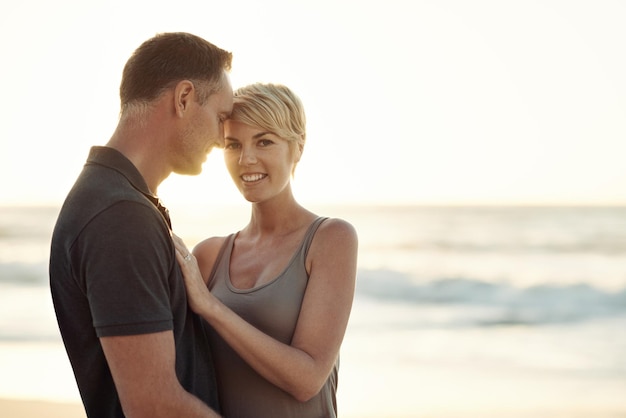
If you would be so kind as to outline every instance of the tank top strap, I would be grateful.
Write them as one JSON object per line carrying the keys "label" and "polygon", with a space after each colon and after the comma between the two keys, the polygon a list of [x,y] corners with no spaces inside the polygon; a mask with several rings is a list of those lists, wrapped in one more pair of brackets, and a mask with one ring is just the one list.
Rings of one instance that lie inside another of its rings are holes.
{"label": "tank top strap", "polygon": [[210,289],[213,285],[213,281],[217,278],[224,275],[222,274],[216,274],[219,270],[220,272],[224,271],[228,272],[229,266],[230,254],[232,251],[234,240],[237,234],[238,233],[232,233],[225,238],[223,243],[221,246],[210,273],[209,278],[208,285]]}
{"label": "tank top strap", "polygon": [[325,221],[329,217],[319,217],[315,219],[309,227],[302,242],[301,249],[301,253],[304,259],[306,259],[311,244],[317,230],[321,224],[321,223]]}

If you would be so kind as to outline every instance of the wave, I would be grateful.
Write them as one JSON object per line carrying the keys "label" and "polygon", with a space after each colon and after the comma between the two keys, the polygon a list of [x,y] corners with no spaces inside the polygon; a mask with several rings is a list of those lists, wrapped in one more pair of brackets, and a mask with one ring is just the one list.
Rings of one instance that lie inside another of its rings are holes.
{"label": "wave", "polygon": [[11,263],[0,263],[0,283],[11,284],[25,286],[31,286],[48,285],[48,266],[47,262],[31,263],[13,262]]}
{"label": "wave", "polygon": [[409,275],[395,271],[385,270],[359,270],[357,284],[357,295],[372,298],[383,302],[402,303],[420,307],[446,307],[461,312],[460,316],[452,316],[447,326],[458,325],[495,326],[500,325],[535,325],[581,321],[601,317],[626,315],[626,287],[616,292],[605,291],[586,283],[565,285],[543,284],[522,288],[513,286],[507,283],[496,283],[467,278],[440,278],[425,282],[418,282]]}
{"label": "wave", "polygon": [[[410,274],[394,270],[383,270],[359,269],[356,289],[358,301],[372,301],[385,312],[393,312],[381,318],[380,311],[372,310],[364,326],[369,327],[378,321],[382,327],[440,328],[514,326],[537,326],[555,324],[580,323],[589,320],[612,317],[626,318],[626,287],[613,291],[604,290],[590,283],[560,285],[548,283],[523,287],[504,282],[497,282],[465,277],[435,277],[428,280],[418,280]],[[7,316],[0,319],[0,340],[54,338],[56,331],[48,287],[47,262],[35,263],[0,263],[0,316]],[[404,310],[398,316],[394,310],[399,307]],[[20,319],[16,325],[9,317]],[[11,314],[9,308],[7,304],[14,306]]]}
{"label": "wave", "polygon": [[508,242],[503,240],[499,242],[475,242],[470,240],[434,238],[429,237],[422,240],[408,240],[405,242],[377,243],[367,246],[369,251],[407,252],[414,253],[431,251],[432,252],[453,252],[467,254],[483,254],[487,253],[506,254],[566,254],[577,255],[581,254],[619,256],[626,254],[626,240],[621,237],[611,237],[590,242],[585,240],[566,242],[550,242],[514,241]]}

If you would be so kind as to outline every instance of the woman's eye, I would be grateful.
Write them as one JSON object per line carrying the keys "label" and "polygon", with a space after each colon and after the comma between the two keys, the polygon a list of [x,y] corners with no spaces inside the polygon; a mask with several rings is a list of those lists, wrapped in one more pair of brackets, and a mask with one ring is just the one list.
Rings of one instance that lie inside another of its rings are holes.
{"label": "woman's eye", "polygon": [[260,145],[264,147],[271,145],[273,142],[272,140],[266,139],[261,139],[259,142]]}
{"label": "woman's eye", "polygon": [[239,148],[239,144],[235,142],[225,143],[225,149],[235,149]]}

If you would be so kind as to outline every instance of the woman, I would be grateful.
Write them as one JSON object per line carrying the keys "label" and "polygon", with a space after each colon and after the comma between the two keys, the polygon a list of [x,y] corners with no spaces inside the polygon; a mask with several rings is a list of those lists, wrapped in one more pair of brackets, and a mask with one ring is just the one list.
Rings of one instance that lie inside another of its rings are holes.
{"label": "woman", "polygon": [[225,142],[224,156],[230,175],[245,199],[252,203],[250,222],[242,230],[226,237],[213,237],[198,243],[191,255],[181,240],[175,237],[179,260],[185,277],[190,306],[207,321],[217,374],[222,413],[228,418],[247,417],[333,417],[337,415],[336,394],[340,344],[344,336],[353,300],[356,272],[357,236],[353,227],[344,220],[320,217],[298,204],[293,195],[290,180],[303,151],[305,140],[305,115],[300,99],[284,85],[254,84],[236,90],[232,115],[224,124]]}

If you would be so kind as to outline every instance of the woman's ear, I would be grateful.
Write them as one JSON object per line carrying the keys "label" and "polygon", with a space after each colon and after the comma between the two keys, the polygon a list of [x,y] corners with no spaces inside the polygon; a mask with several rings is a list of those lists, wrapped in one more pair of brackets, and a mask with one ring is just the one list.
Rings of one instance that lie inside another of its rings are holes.
{"label": "woman's ear", "polygon": [[304,141],[302,137],[301,136],[297,143],[297,146],[295,152],[295,161],[296,163],[299,162],[302,156],[304,147]]}
{"label": "woman's ear", "polygon": [[293,149],[293,159],[294,159],[292,171],[291,174],[293,178],[295,175],[295,171],[296,167],[300,160],[301,159],[304,147],[304,142],[301,136],[301,139],[297,141],[296,145]]}

